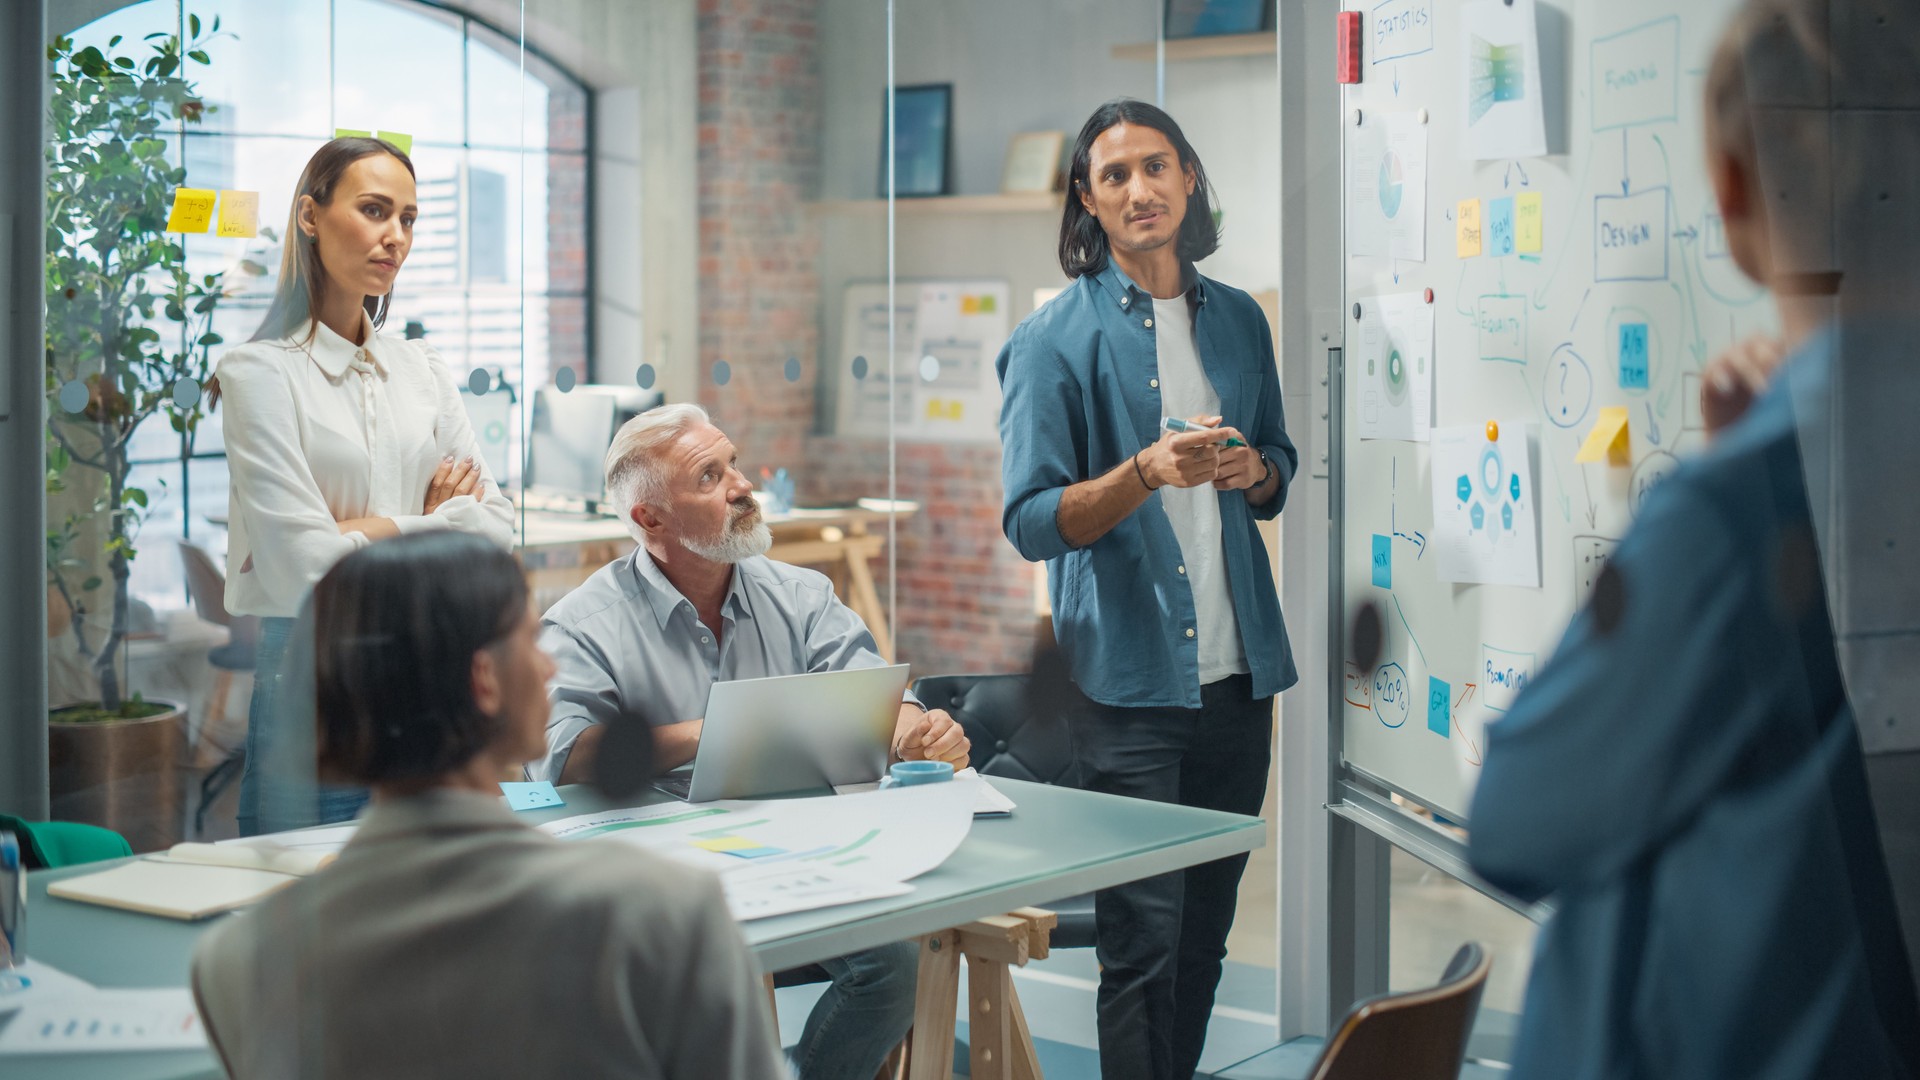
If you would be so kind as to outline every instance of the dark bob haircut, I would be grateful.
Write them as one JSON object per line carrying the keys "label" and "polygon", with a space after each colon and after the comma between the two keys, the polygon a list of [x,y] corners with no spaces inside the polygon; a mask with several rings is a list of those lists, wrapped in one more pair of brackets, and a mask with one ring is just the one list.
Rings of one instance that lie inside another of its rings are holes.
{"label": "dark bob haircut", "polygon": [[427,780],[463,766],[499,737],[506,720],[481,713],[473,698],[471,677],[474,654],[500,642],[526,617],[529,590],[516,559],[489,541],[456,531],[434,531],[380,541],[352,553],[333,567],[316,585],[311,600],[318,765],[324,777],[362,785]]}
{"label": "dark bob haircut", "polygon": [[1178,125],[1166,112],[1148,103],[1128,98],[1117,98],[1100,105],[1083,126],[1074,145],[1058,249],[1060,265],[1069,279],[1099,273],[1109,262],[1109,240],[1097,218],[1083,207],[1080,196],[1092,192],[1089,177],[1091,146],[1102,133],[1121,123],[1150,127],[1162,133],[1173,146],[1180,166],[1193,172],[1196,187],[1187,200],[1185,216],[1176,239],[1176,251],[1183,265],[1189,265],[1210,255],[1219,247],[1219,232],[1213,217],[1213,193],[1205,169]]}

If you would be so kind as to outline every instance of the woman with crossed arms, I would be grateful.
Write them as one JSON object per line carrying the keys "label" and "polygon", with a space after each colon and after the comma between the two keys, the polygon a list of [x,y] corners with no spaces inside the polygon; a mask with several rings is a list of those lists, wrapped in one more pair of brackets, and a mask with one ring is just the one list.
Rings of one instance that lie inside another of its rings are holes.
{"label": "woman with crossed arms", "polygon": [[395,279],[411,248],[417,204],[413,166],[407,155],[383,140],[349,136],[330,141],[311,157],[300,178],[289,217],[276,295],[254,339],[223,356],[211,394],[227,402],[224,431],[231,481],[226,606],[230,613],[262,617],[239,811],[242,835],[349,819],[366,803],[363,790],[313,787],[307,725],[283,716],[278,688],[292,619],[310,588],[340,558],[377,540],[434,529],[456,529],[508,546],[512,539],[512,510],[482,461],[450,371],[430,345],[377,332],[390,308]]}

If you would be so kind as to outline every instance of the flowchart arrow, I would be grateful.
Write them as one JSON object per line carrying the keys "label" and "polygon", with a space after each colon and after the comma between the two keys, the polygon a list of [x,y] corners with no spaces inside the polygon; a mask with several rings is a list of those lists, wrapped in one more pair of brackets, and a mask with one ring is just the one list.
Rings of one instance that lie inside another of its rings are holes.
{"label": "flowchart arrow", "polygon": [[1630,179],[1628,129],[1622,128],[1622,174],[1621,187],[1623,196],[1628,194],[1630,189]]}
{"label": "flowchart arrow", "polygon": [[1392,86],[1394,95],[1397,99],[1400,89],[1400,81],[1397,64],[1394,66],[1394,73]]}
{"label": "flowchart arrow", "polygon": [[1591,494],[1587,479],[1585,466],[1581,465],[1580,470],[1586,502],[1586,515],[1589,530],[1596,527],[1597,507]]}
{"label": "flowchart arrow", "polygon": [[1657,447],[1661,444],[1661,434],[1651,402],[1644,402],[1648,424],[1648,437],[1651,444]]}
{"label": "flowchart arrow", "polygon": [[1512,174],[1516,171],[1520,172],[1522,186],[1530,186],[1530,180],[1522,167],[1516,162],[1509,162],[1506,173],[1503,179],[1503,188],[1510,187]]}

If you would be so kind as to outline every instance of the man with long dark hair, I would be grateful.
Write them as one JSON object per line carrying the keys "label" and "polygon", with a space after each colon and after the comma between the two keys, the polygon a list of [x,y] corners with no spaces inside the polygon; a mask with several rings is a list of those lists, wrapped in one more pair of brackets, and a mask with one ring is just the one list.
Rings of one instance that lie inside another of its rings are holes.
{"label": "man with long dark hair", "polygon": [[[1109,793],[1250,814],[1262,809],[1269,761],[1273,696],[1297,680],[1258,521],[1278,515],[1298,459],[1285,428],[1270,329],[1249,295],[1196,273],[1194,263],[1217,250],[1219,239],[1205,170],[1173,118],[1149,104],[1120,98],[1098,108],[1077,137],[1059,244],[1061,266],[1075,284],[1019,325],[996,362],[1005,397],[1001,418],[1006,535],[1027,559],[1049,562],[1055,634],[1087,706],[1070,719],[1083,786]],[[1097,897],[1100,1048],[1105,1077],[1191,1078],[1201,1055],[1246,856],[1239,856],[1101,892]],[[1162,417],[1184,421],[1190,430],[1163,432]]]}

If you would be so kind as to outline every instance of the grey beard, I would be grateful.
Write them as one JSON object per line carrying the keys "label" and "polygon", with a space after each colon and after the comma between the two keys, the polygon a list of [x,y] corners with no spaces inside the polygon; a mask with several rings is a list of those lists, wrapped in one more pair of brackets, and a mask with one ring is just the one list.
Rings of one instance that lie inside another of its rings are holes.
{"label": "grey beard", "polygon": [[766,554],[772,544],[771,529],[762,519],[749,529],[729,528],[717,541],[701,541],[686,537],[681,538],[681,544],[692,553],[712,562],[727,564],[734,564],[750,558]]}

